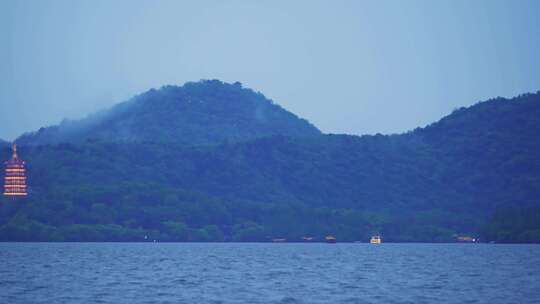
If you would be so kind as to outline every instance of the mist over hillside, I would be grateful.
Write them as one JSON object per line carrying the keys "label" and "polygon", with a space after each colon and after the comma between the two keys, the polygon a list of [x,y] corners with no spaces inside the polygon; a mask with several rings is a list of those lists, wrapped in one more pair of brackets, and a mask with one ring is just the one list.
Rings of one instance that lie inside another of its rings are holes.
{"label": "mist over hillside", "polygon": [[[400,135],[353,136],[349,135],[323,135],[315,127],[239,84],[226,84],[216,80],[148,91],[126,102],[81,121],[65,123],[23,136],[19,139],[21,157],[28,162],[30,197],[17,203],[4,199],[0,205],[0,234],[5,240],[136,241],[146,234],[163,241],[268,241],[276,236],[298,241],[304,235],[322,236],[332,234],[342,241],[364,240],[374,233],[382,233],[387,241],[453,241],[456,235],[471,235],[504,242],[535,242],[539,241],[540,177],[540,93],[522,95],[512,99],[498,98],[460,109],[432,124]],[[6,146],[0,153],[1,159],[8,159],[10,152]],[[512,214],[512,218],[501,218],[501,212]]]}
{"label": "mist over hillside", "polygon": [[109,142],[140,142],[179,143],[183,145],[203,145],[242,141],[274,135],[303,136],[313,136],[320,135],[320,131],[308,122],[287,111],[259,93],[243,88],[239,82],[229,84],[216,80],[202,80],[204,81],[186,83],[182,86],[164,86],[158,90],[153,89],[139,95],[126,102],[121,103],[108,110],[101,111],[82,120],[74,121],[66,120],[59,125],[41,129],[36,132],[25,134],[16,140],[20,143],[36,145],[59,143],[78,143],[90,140]]}

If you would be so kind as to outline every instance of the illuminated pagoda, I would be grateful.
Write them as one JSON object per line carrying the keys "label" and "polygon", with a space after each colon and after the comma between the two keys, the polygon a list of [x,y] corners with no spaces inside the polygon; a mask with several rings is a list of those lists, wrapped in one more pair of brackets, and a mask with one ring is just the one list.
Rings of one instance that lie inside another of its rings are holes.
{"label": "illuminated pagoda", "polygon": [[12,148],[13,150],[13,154],[11,159],[5,162],[6,166],[5,172],[4,187],[4,196],[14,197],[27,196],[27,190],[25,170],[25,162],[18,157],[16,144],[13,144]]}

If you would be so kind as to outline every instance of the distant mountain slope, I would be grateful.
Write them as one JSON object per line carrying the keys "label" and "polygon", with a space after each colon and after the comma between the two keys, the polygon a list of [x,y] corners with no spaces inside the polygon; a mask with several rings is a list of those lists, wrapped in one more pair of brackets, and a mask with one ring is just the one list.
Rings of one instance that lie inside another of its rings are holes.
{"label": "distant mountain slope", "polygon": [[[304,235],[323,236],[331,232],[341,240],[365,240],[373,233],[381,233],[387,241],[451,241],[454,234],[480,234],[487,223],[486,235],[496,240],[511,241],[516,234],[518,240],[540,242],[537,225],[529,226],[540,213],[534,212],[525,217],[510,219],[513,227],[507,231],[500,210],[519,210],[507,213],[519,216],[540,208],[540,143],[537,138],[540,130],[540,93],[523,95],[512,99],[495,99],[458,110],[430,126],[400,135],[376,136],[325,135],[295,137],[278,135],[250,140],[203,146],[187,146],[182,142],[159,143],[86,141],[82,143],[20,147],[20,155],[28,164],[31,197],[19,205],[5,200],[0,205],[0,240],[139,240],[145,234],[161,240],[194,241],[222,240],[265,241],[277,236],[297,240]],[[10,154],[8,147],[0,150],[0,157],[5,160]]]}
{"label": "distant mountain slope", "polygon": [[[14,214],[9,204],[0,205],[0,224],[16,220],[16,227],[35,224],[28,219],[53,227],[77,228],[69,225],[119,225],[125,228],[164,231],[167,221],[179,223],[194,231],[213,224],[228,240],[265,241],[270,236],[283,236],[297,240],[303,235],[322,235],[333,233],[342,240],[364,239],[377,231],[383,231],[387,240],[451,240],[452,231],[476,231],[482,210],[475,210],[474,204],[465,193],[457,193],[436,178],[446,166],[441,164],[436,171],[437,160],[430,157],[428,146],[401,137],[327,135],[309,139],[299,139],[279,136],[240,143],[195,148],[191,147],[155,144],[120,144],[88,143],[81,145],[68,144],[21,149],[21,155],[27,159],[31,197]],[[82,235],[69,240],[92,240],[92,237]],[[412,228],[426,232],[424,236],[406,230]],[[24,221],[12,216],[29,215]],[[7,158],[10,151],[6,148],[2,155]],[[96,240],[108,240],[106,235]]]}
{"label": "distant mountain slope", "polygon": [[100,112],[80,121],[66,121],[57,126],[43,128],[36,132],[23,135],[17,141],[21,144],[31,144],[35,145],[67,142],[78,143],[88,140],[96,140],[108,142],[144,142],[177,143],[185,145],[201,145],[242,141],[274,135],[301,136],[310,136],[319,135],[320,131],[308,122],[287,111],[258,93],[242,88],[241,83],[229,84],[214,80],[186,83],[183,87],[165,86],[158,90],[153,89],[116,106],[109,110]]}
{"label": "distant mountain slope", "polygon": [[475,200],[484,202],[485,208],[496,203],[509,205],[522,204],[539,204],[538,185],[540,174],[540,92],[532,94],[524,94],[511,99],[497,98],[455,111],[450,115],[423,129],[416,130],[414,134],[422,138],[425,143],[431,146],[433,155],[453,165],[445,174],[445,181],[457,190],[474,194]]}

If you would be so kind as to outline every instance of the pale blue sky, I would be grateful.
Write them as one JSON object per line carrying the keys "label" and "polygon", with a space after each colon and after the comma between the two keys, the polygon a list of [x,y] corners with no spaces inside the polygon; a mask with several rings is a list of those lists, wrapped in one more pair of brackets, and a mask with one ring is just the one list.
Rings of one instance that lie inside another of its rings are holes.
{"label": "pale blue sky", "polygon": [[456,108],[497,96],[511,96],[540,89],[540,1],[230,1],[18,1],[2,0],[0,7],[0,138],[12,139],[24,132],[60,122],[64,118],[77,118],[124,100],[149,88],[195,80],[216,78],[228,82],[238,81],[262,93],[287,109],[309,120],[325,132],[363,134],[403,132],[436,121]]}

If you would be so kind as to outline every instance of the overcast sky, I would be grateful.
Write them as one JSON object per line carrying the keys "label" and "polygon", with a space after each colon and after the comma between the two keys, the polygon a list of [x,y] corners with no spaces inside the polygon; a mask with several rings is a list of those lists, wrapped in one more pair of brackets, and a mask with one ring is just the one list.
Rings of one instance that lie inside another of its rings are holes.
{"label": "overcast sky", "polygon": [[287,109],[309,120],[325,132],[358,134],[399,133],[436,121],[456,108],[497,96],[510,97],[522,93],[540,90],[540,1],[240,1],[18,1],[2,0],[0,7],[0,138],[12,139],[24,132],[58,123],[64,118],[79,118],[154,87],[203,79],[218,79],[229,82],[237,81],[264,94]]}

